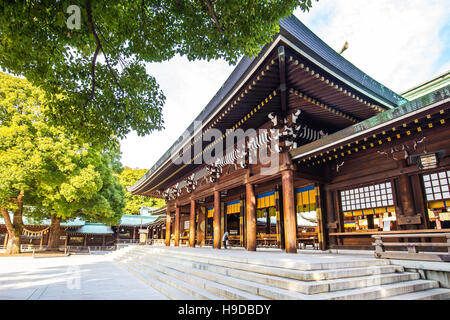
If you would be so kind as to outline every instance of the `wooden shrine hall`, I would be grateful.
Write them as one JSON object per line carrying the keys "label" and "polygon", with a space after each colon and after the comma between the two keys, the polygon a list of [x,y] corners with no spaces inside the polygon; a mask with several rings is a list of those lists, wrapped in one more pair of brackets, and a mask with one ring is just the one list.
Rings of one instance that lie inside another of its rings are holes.
{"label": "wooden shrine hall", "polygon": [[[223,233],[228,230],[230,243],[253,251],[260,246],[278,247],[294,254],[300,247],[309,245],[322,250],[329,248],[373,249],[371,235],[410,232],[432,233],[450,231],[447,205],[450,201],[450,145],[448,124],[450,101],[450,89],[448,85],[410,101],[390,90],[361,71],[332,49],[292,15],[280,21],[280,31],[256,58],[244,57],[218,92],[196,119],[202,126],[191,124],[187,130],[189,138],[180,138],[139,181],[128,189],[133,194],[167,199],[166,245],[185,243],[192,247],[210,245],[220,250]],[[239,130],[255,129],[256,133],[235,141],[231,149],[220,147],[227,138]],[[218,129],[223,135],[208,140],[203,137],[211,129]],[[263,148],[270,150],[255,163],[249,160]],[[181,164],[175,160],[185,150],[189,150],[188,160]],[[201,161],[207,154],[214,158],[210,164]]]}

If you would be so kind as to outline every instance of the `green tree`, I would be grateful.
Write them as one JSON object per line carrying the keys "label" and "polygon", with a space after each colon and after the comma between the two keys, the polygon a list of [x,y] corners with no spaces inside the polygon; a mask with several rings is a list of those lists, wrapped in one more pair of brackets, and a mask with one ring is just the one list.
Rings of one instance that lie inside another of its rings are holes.
{"label": "green tree", "polygon": [[[165,201],[161,199],[154,198],[150,198],[137,195],[132,195],[130,192],[126,191],[125,198],[125,203],[126,203],[124,211],[125,214],[139,214],[139,211],[142,206],[151,207],[162,207],[165,205]],[[118,175],[120,183],[125,189],[130,186],[131,186],[141,178],[149,170],[145,169],[133,169],[128,167],[124,167],[123,171]]]}
{"label": "green tree", "polygon": [[[242,55],[256,56],[263,45],[271,41],[273,36],[279,31],[278,20],[289,15],[298,5],[304,10],[311,8],[311,0],[118,0],[99,1],[83,0],[34,0],[24,1],[17,0],[0,3],[0,65],[5,71],[26,77],[32,84],[43,89],[51,103],[47,112],[53,121],[79,131],[91,141],[107,142],[112,135],[122,138],[133,129],[140,135],[145,135],[162,127],[161,111],[165,98],[154,78],[146,72],[145,63],[164,61],[176,55],[186,55],[190,60],[223,58],[233,64]],[[68,21],[76,20],[78,11],[67,12],[68,7],[75,5],[79,10],[80,29],[69,29]]]}
{"label": "green tree", "polygon": [[[119,168],[117,147],[106,152],[102,152],[99,147],[84,143],[74,134],[49,124],[43,114],[47,106],[42,92],[31,85],[28,81],[0,73],[0,210],[6,222],[9,237],[7,253],[18,253],[20,249],[20,236],[23,227],[22,218],[24,204],[38,208],[33,214],[49,214],[52,221],[49,247],[55,247],[61,220],[82,216],[91,221],[117,222],[122,213],[124,191],[114,174]],[[14,210],[13,222],[10,221],[8,210]]]}

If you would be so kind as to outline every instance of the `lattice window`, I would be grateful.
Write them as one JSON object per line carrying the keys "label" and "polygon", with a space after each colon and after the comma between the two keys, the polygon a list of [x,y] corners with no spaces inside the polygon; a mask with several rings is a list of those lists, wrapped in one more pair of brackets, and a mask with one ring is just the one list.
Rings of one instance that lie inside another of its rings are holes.
{"label": "lattice window", "polygon": [[432,201],[439,200],[450,199],[450,192],[449,188],[450,182],[450,171],[441,171],[441,172],[430,174],[423,175],[423,179],[425,188],[425,192],[427,201]]}
{"label": "lattice window", "polygon": [[341,196],[342,208],[344,212],[347,211],[367,209],[378,208],[382,207],[393,206],[394,204],[392,187],[390,181],[385,183],[378,184],[342,191],[340,192]]}

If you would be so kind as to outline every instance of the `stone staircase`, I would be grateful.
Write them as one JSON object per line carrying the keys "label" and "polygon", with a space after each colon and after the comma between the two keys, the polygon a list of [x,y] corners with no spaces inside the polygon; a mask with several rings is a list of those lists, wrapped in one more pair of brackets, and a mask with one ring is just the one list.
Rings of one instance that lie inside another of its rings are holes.
{"label": "stone staircase", "polygon": [[126,251],[114,258],[115,262],[169,298],[177,300],[222,300],[226,299],[241,300],[264,300],[268,299],[287,300],[350,300],[397,299],[404,300],[450,300],[450,289],[440,288],[437,281],[422,280],[417,272],[404,272],[403,267],[390,264],[390,261],[370,258],[339,259],[335,261],[330,257],[315,258],[308,255],[307,261],[296,259],[289,259],[284,255],[278,259],[273,254],[263,255],[251,255],[243,251],[236,254],[230,254],[223,250],[215,252],[211,250],[163,247],[136,247]]}

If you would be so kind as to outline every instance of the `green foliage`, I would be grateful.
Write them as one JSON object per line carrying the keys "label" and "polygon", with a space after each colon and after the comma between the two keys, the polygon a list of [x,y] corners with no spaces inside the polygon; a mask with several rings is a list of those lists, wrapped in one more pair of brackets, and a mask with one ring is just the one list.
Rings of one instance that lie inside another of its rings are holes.
{"label": "green foliage", "polygon": [[[162,128],[161,111],[165,98],[154,78],[146,72],[145,63],[168,60],[177,54],[186,56],[190,59],[213,59],[222,58],[233,63],[242,55],[255,56],[259,51],[279,31],[278,20],[289,15],[298,6],[307,11],[311,6],[311,0],[143,0],[112,0],[104,1],[78,0],[63,0],[21,1],[17,0],[0,3],[0,65],[4,70],[13,74],[25,76],[32,84],[43,89],[50,106],[46,113],[57,123],[78,131],[91,142],[108,142],[112,135],[122,138],[133,129],[141,136]],[[71,15],[67,11],[68,5],[77,5],[81,11],[81,28],[70,30],[65,23]]]}
{"label": "green foliage", "polygon": [[[125,214],[139,214],[139,211],[142,206],[151,207],[162,207],[165,205],[165,201],[161,199],[154,198],[150,198],[137,195],[133,195],[127,191],[125,197],[125,203],[126,203],[124,211]],[[121,185],[125,188],[131,186],[141,178],[148,170],[146,169],[132,169],[128,167],[124,167],[123,171],[121,173],[118,177]]]}
{"label": "green foliage", "polygon": [[12,199],[18,195],[21,190],[25,191],[24,203],[40,209],[32,211],[33,216],[39,218],[53,214],[64,220],[83,215],[89,221],[113,222],[120,219],[124,205],[124,191],[114,174],[121,168],[118,162],[119,153],[117,146],[107,151],[102,151],[97,147],[81,141],[78,137],[63,129],[49,124],[43,114],[46,106],[43,93],[30,85],[27,81],[0,73],[0,206],[11,208],[14,206]]}

